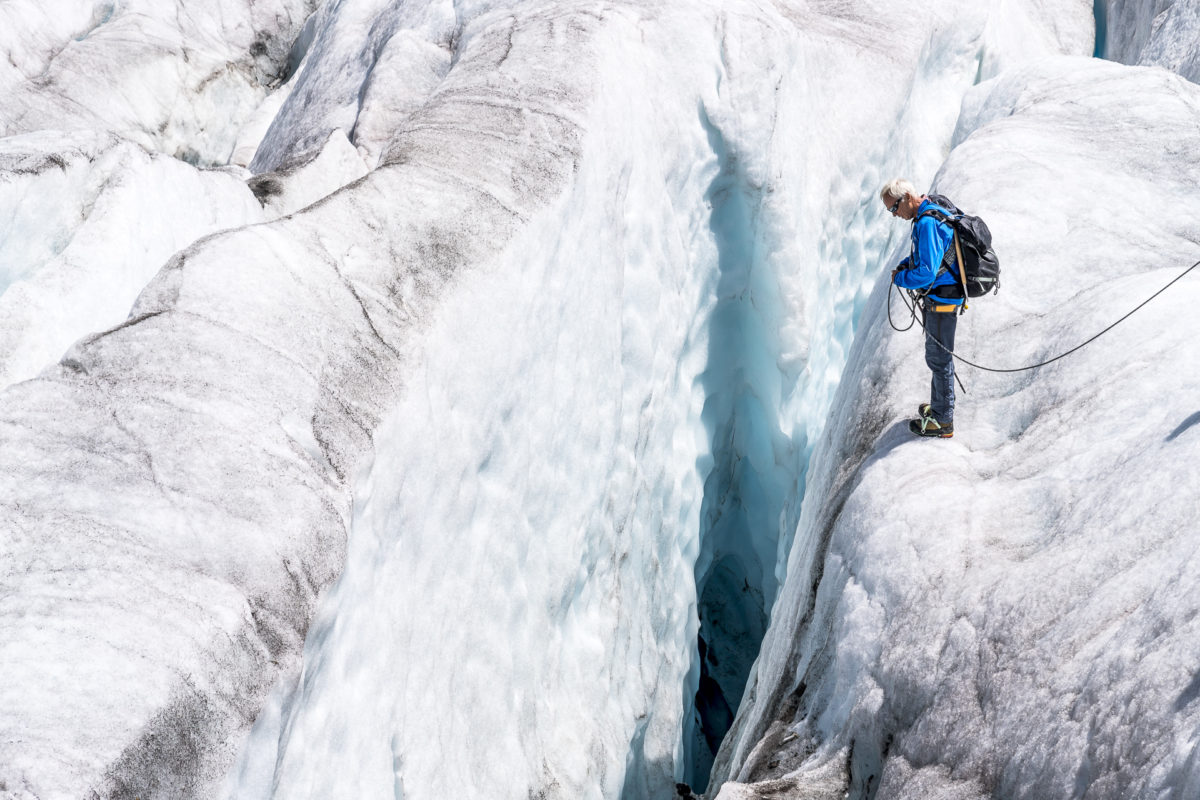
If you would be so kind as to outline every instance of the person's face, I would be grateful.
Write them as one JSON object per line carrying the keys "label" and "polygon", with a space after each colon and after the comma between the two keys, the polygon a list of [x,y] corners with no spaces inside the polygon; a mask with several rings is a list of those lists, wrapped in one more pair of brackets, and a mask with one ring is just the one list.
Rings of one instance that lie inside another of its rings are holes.
{"label": "person's face", "polygon": [[889,213],[902,219],[911,220],[915,217],[918,205],[915,198],[910,195],[900,199],[888,197],[883,201]]}

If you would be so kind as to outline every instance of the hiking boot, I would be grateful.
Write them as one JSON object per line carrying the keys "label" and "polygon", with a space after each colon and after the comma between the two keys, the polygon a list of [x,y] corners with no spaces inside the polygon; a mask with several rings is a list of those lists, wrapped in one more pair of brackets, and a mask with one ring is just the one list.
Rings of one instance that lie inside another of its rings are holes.
{"label": "hiking boot", "polygon": [[952,423],[940,423],[930,415],[924,414],[921,418],[910,420],[910,431],[916,435],[926,437],[951,438],[954,432]]}
{"label": "hiking boot", "polygon": [[918,418],[923,418],[931,416],[932,410],[931,404],[927,403],[921,403],[918,408]]}

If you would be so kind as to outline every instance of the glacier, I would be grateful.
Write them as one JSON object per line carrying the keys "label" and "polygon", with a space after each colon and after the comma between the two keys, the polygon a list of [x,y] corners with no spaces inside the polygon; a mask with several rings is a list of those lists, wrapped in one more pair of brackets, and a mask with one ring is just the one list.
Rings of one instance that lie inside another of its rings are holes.
{"label": "glacier", "polygon": [[1188,59],[1195,28],[1186,3],[982,2],[396,2],[375,0],[147,2],[0,3],[0,122],[0,441],[0,798],[670,798],[681,780],[715,797],[1190,797],[1196,795],[1195,539],[1194,277],[1080,353],[1036,373],[994,377],[965,368],[956,439],[913,442],[902,427],[927,385],[918,336],[888,330],[886,275],[908,240],[875,197],[883,180],[907,174],[990,221],[1006,268],[1001,293],[972,304],[958,335],[967,356],[1001,368],[1042,359],[1084,340],[1200,257],[1195,195],[1200,99]]}
{"label": "glacier", "polygon": [[[791,597],[779,604],[759,666],[756,701],[724,748],[725,798],[763,797],[783,787],[825,786],[819,796],[936,797],[1191,797],[1195,792],[1196,680],[1191,587],[1194,583],[1195,415],[1188,403],[1154,398],[1184,398],[1198,378],[1188,351],[1196,283],[1184,281],[1104,339],[1036,374],[992,376],[963,369],[970,391],[957,419],[970,434],[939,450],[917,449],[895,422],[895,408],[919,390],[916,343],[887,335],[884,288],[878,289],[838,396],[856,425],[828,433],[815,459],[829,459],[820,506],[805,508],[818,542],[792,552]],[[954,150],[935,178],[938,188],[987,214],[1008,255],[1001,293],[969,310],[957,349],[998,368],[1034,363],[1075,345],[1133,307],[1197,260],[1193,158],[1161,158],[1159,153],[1192,153],[1200,95],[1195,86],[1160,70],[1132,70],[1089,60],[1067,60],[1016,69],[975,88],[964,103]],[[1067,298],[1039,292],[1038,271],[1071,291]],[[1030,199],[1028,186],[1055,187]],[[1122,198],[1109,208],[1095,198]]]}
{"label": "glacier", "polygon": [[1200,21],[1200,5],[1193,0],[1158,0],[1138,2],[1129,0],[1096,0],[1096,13],[1102,29],[1110,34],[1097,39],[1097,55],[1126,64],[1160,66],[1195,82],[1200,80],[1200,52],[1195,43],[1195,32]]}

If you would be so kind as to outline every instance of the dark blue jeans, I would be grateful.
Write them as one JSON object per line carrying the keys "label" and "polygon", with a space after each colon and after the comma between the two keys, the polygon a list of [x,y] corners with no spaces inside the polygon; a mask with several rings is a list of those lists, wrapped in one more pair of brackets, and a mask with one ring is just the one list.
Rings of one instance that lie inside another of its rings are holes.
{"label": "dark blue jeans", "polygon": [[[926,332],[925,355],[926,362],[932,373],[930,404],[932,408],[932,416],[941,424],[953,423],[955,398],[954,387],[954,361],[948,350],[953,350],[957,318],[957,310],[945,312],[934,311],[927,307],[923,312],[924,327]],[[939,341],[943,347],[938,346]]]}

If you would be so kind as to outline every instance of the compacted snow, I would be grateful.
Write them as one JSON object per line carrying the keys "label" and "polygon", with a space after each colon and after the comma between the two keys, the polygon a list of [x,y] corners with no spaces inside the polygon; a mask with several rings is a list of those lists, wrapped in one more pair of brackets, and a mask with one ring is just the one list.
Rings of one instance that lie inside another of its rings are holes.
{"label": "compacted snow", "polygon": [[959,328],[963,351],[1006,367],[1075,345],[1196,259],[1196,87],[1165,71],[1093,61],[1093,6],[1085,2],[415,2],[352,0],[154,4],[9,0],[1,5],[0,368],[0,798],[671,798],[680,779],[723,796],[988,797],[1188,797],[1194,790],[1195,649],[1189,643],[1195,370],[1187,356],[1192,278],[1087,350],[1040,372],[1000,378],[969,372],[954,441],[912,442],[901,429],[927,386],[918,333],[887,330],[885,273],[908,239],[877,201],[878,186],[897,174],[931,182],[993,225],[1005,268],[1002,295],[977,301]]}

